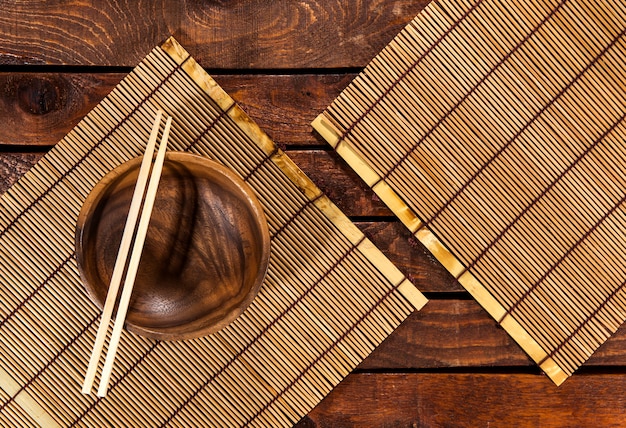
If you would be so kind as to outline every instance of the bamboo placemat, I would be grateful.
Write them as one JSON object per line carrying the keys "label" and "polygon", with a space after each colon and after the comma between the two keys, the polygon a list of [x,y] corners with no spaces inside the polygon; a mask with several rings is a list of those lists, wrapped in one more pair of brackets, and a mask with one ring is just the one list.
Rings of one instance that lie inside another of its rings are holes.
{"label": "bamboo placemat", "polygon": [[[0,425],[89,426],[283,426],[292,425],[310,410],[412,312],[426,303],[423,296],[267,137],[172,38],[154,50],[54,148],[0,199],[0,388]],[[202,339],[173,342],[155,341],[124,332],[107,398],[81,395],[81,385],[97,326],[100,311],[89,301],[79,280],[74,253],[74,227],[82,202],[96,183],[110,170],[143,152],[157,108],[175,117],[168,145],[175,150],[192,152],[213,158],[234,170],[254,189],[265,209],[272,238],[270,267],[261,292],[244,314],[222,331]]]}
{"label": "bamboo placemat", "polygon": [[626,317],[625,176],[626,101],[625,66],[626,7],[622,1],[433,1],[383,50],[312,125],[382,198],[404,223],[557,384],[563,382],[621,325]]}

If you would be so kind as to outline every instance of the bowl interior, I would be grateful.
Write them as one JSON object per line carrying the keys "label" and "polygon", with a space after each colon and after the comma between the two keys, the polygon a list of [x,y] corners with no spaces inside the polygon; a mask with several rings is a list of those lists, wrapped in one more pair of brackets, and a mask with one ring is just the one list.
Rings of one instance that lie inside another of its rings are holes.
{"label": "bowl interior", "polygon": [[[269,259],[269,230],[262,208],[249,186],[230,170],[205,158],[185,153],[167,153],[126,320],[127,329],[143,335],[161,339],[183,339],[203,336],[224,327],[240,314],[255,296],[264,278]],[[76,238],[78,267],[86,290],[97,305],[103,307],[139,170],[141,159],[137,157],[112,171],[97,185],[88,197],[79,216]]]}

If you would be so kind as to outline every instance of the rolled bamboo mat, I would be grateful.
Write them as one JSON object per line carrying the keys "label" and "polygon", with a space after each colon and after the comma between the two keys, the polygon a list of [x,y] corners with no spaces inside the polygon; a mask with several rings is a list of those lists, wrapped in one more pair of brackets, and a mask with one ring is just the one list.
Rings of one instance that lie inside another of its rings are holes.
{"label": "rolled bamboo mat", "polygon": [[389,43],[317,119],[313,126],[361,176],[402,221],[557,384],[564,382],[626,319],[626,227],[626,155],[623,144],[626,139],[625,33],[626,7],[622,1],[443,1],[433,1]]}
{"label": "rolled bamboo mat", "polygon": [[[414,310],[424,306],[426,299],[319,190],[206,73],[173,38],[151,52],[98,106],[0,199],[0,426],[243,426],[291,426],[307,413]],[[157,341],[124,332],[107,398],[81,395],[81,386],[98,323],[99,311],[87,297],[77,271],[74,249],[74,228],[81,205],[94,185],[110,170],[143,152],[157,108],[175,117],[168,147],[207,156],[233,169],[252,187],[265,209],[272,238],[270,268],[259,295],[242,315],[220,332],[200,339],[181,341]]]}

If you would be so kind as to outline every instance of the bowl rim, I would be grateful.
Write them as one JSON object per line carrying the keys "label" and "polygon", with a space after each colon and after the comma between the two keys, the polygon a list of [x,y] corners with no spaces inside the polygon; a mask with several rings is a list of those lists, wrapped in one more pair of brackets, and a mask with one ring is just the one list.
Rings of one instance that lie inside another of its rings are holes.
{"label": "bowl rim", "polygon": [[[269,265],[271,245],[268,222],[263,207],[251,187],[234,171],[215,160],[204,156],[186,152],[170,151],[166,153],[165,162],[171,161],[197,165],[216,171],[231,181],[246,197],[258,225],[261,238],[261,263],[253,285],[242,302],[218,322],[192,331],[179,333],[166,331],[156,328],[150,328],[131,323],[126,320],[124,326],[127,330],[145,337],[161,340],[184,340],[207,336],[222,329],[231,323],[245,311],[256,297],[265,279]],[[97,182],[83,202],[76,222],[75,235],[75,250],[77,266],[82,285],[91,301],[102,311],[103,303],[98,299],[86,273],[83,246],[85,228],[94,210],[99,204],[100,200],[106,193],[106,189],[122,175],[140,164],[143,156],[138,156],[121,164],[107,173]]]}

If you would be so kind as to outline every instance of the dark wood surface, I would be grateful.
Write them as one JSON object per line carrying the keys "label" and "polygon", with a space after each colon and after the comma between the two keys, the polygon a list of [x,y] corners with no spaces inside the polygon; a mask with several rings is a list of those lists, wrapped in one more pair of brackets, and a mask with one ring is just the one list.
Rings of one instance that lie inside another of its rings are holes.
{"label": "dark wood surface", "polygon": [[300,427],[391,426],[623,426],[626,422],[626,329],[622,328],[571,378],[557,388],[518,347],[407,231],[350,169],[311,129],[310,123],[401,28],[423,8],[427,1],[391,0],[264,1],[205,1],[142,3],[140,8],[132,2],[28,2],[0,2],[0,106],[0,192],[4,192],[111,90],[151,48],[173,34],[242,107],[417,286],[431,299],[425,308],[412,316],[300,423]]}

